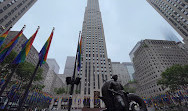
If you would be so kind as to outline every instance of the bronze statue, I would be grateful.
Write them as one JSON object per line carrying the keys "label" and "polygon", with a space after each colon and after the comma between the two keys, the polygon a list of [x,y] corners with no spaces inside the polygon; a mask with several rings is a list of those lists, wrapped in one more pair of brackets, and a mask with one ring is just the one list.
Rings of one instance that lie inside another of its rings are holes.
{"label": "bronze statue", "polygon": [[102,89],[102,95],[101,99],[103,100],[105,104],[107,109],[103,111],[137,111],[135,108],[136,105],[139,105],[140,109],[138,111],[147,111],[146,105],[145,104],[143,100],[138,96],[134,94],[131,94],[127,92],[124,92],[123,87],[117,80],[118,80],[118,76],[117,75],[113,75],[115,76],[112,76],[112,80],[108,81],[107,82],[103,84]]}

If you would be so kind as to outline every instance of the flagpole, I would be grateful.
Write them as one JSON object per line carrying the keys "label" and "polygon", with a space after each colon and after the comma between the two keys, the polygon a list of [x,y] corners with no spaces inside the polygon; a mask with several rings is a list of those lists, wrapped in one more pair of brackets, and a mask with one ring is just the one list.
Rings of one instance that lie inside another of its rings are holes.
{"label": "flagpole", "polygon": [[[8,100],[4,108],[4,110],[6,110],[8,106],[10,101],[14,99],[13,98],[17,91],[15,92],[14,93],[10,98],[10,100],[8,97]],[[19,86],[20,88],[20,85]],[[16,88],[16,90],[17,90],[17,89]],[[13,101],[12,102],[13,104]],[[12,104],[11,103],[11,105],[12,105]]]}
{"label": "flagpole", "polygon": [[[74,89],[75,73],[76,71],[76,65],[77,61],[76,63],[77,59],[77,53],[78,51],[76,53],[76,57],[74,65],[74,70],[73,75],[71,81],[71,86],[70,91],[69,102],[68,111],[70,111],[72,103],[72,97]],[[80,39],[80,35],[81,33],[80,31],[79,37],[78,41]],[[77,50],[78,50],[78,46],[77,45]]]}
{"label": "flagpole", "polygon": [[16,65],[13,65],[13,69],[10,75],[9,74],[5,83],[2,87],[0,93],[0,95],[1,97],[4,91],[11,79],[13,75],[17,69],[18,68],[18,64],[14,64]]}
{"label": "flagpole", "polygon": [[27,86],[23,96],[21,100],[19,101],[19,105],[17,109],[19,111],[21,110],[22,104],[23,104],[26,97],[29,91],[29,89],[31,86],[33,81],[36,74],[41,61],[42,60],[39,60],[37,65],[35,69],[33,75],[32,73],[32,77],[31,77],[29,82]]}
{"label": "flagpole", "polygon": [[74,70],[73,75],[71,81],[71,86],[70,91],[69,102],[68,111],[70,111],[72,103],[72,97],[74,88],[75,74],[76,65],[77,61],[76,63],[77,59],[77,55],[76,53],[76,57],[74,65]]}

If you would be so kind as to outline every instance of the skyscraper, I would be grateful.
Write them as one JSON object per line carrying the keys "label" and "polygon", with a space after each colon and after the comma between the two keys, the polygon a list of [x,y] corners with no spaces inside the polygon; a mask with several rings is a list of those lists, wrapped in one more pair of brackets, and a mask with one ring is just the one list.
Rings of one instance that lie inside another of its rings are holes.
{"label": "skyscraper", "polygon": [[0,0],[0,25],[4,26],[5,28],[9,28],[10,26],[15,24],[26,12],[30,9],[37,0]]}
{"label": "skyscraper", "polygon": [[152,6],[173,28],[183,37],[184,41],[188,47],[188,18],[187,20],[188,12],[188,0],[147,0]]}
{"label": "skyscraper", "polygon": [[74,67],[75,57],[71,56],[67,56],[66,62],[64,70],[64,74],[66,74],[68,76],[72,76],[73,75]]}
{"label": "skyscraper", "polygon": [[168,68],[175,64],[185,65],[188,64],[188,56],[185,50],[181,49],[175,41],[155,40],[146,40],[148,39],[138,42],[134,49],[131,51],[130,55],[135,55],[131,57],[134,65],[135,71],[134,75],[137,82],[139,86],[138,85],[137,91],[140,96],[143,96],[148,97],[153,96],[157,94],[165,93],[165,91],[163,87],[160,86],[162,85],[157,85],[157,81],[161,78],[161,73],[165,71]]}
{"label": "skyscraper", "polygon": [[82,78],[81,81],[80,94],[77,95],[79,96],[75,96],[75,98],[83,100],[76,103],[72,103],[76,106],[74,107],[87,107],[92,108],[96,107],[96,108],[100,107],[104,107],[104,105],[101,101],[97,99],[101,94],[101,88],[103,84],[106,80],[109,80],[111,75],[112,75],[110,59],[108,59],[107,54],[105,39],[101,14],[99,7],[99,1],[97,0],[88,0],[87,3],[87,7],[85,8],[85,12],[82,30],[82,53],[83,51],[82,58],[82,64],[81,71],[77,74]]}

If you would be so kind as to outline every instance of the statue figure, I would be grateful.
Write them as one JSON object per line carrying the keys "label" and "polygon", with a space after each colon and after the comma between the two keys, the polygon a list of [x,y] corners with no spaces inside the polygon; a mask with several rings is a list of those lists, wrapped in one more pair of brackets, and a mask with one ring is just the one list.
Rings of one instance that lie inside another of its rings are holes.
{"label": "statue figure", "polygon": [[137,111],[147,111],[146,105],[145,104],[143,100],[138,96],[134,94],[131,94],[127,92],[124,92],[123,87],[117,80],[118,80],[118,76],[117,75],[113,75],[112,78],[112,80],[108,81],[107,82],[103,84],[102,89],[102,97],[100,97],[104,102],[106,106],[107,109],[103,111],[136,111],[135,106],[138,105],[140,106],[140,110]]}

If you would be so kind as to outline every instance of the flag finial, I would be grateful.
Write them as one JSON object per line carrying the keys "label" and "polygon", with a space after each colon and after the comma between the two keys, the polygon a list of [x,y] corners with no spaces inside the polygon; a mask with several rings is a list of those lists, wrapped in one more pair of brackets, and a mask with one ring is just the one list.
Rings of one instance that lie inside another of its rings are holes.
{"label": "flag finial", "polygon": [[25,24],[22,29],[23,31],[26,27],[26,26]]}

